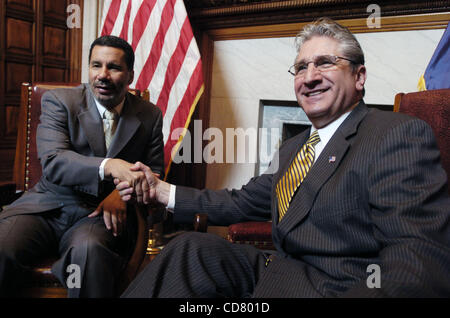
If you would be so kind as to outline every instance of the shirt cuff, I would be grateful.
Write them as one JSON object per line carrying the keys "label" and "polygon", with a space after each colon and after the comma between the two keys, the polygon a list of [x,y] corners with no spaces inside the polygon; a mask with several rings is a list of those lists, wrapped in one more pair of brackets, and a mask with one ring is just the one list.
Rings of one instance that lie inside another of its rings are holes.
{"label": "shirt cuff", "polygon": [[106,163],[110,158],[105,158],[101,163],[99,169],[99,176],[101,181],[103,181],[105,177],[104,174],[104,167]]}
{"label": "shirt cuff", "polygon": [[175,198],[176,186],[171,184],[170,187],[169,198],[168,203],[166,207],[168,210],[168,211],[173,213],[174,211],[173,212],[175,205]]}

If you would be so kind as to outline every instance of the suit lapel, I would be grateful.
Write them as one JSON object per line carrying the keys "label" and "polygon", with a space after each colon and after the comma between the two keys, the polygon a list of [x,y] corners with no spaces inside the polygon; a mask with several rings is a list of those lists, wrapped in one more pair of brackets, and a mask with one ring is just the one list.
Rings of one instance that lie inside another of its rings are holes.
{"label": "suit lapel", "polygon": [[137,105],[131,105],[129,94],[127,94],[123,109],[118,124],[114,137],[107,153],[107,157],[113,158],[117,156],[119,153],[131,139],[141,124],[138,115],[140,111],[138,110]]}
{"label": "suit lapel", "polygon": [[[278,225],[279,237],[281,242],[288,232],[304,219],[310,211],[314,202],[316,197],[325,183],[334,173],[339,166],[345,155],[350,147],[349,137],[355,133],[359,124],[368,111],[364,103],[360,103],[352,112],[349,116],[341,125],[334,134],[307,175],[291,202],[286,214]],[[277,219],[279,213],[274,213]],[[277,178],[277,182],[282,175]]]}
{"label": "suit lapel", "polygon": [[104,139],[103,124],[102,119],[101,119],[93,97],[88,87],[85,85],[85,100],[84,98],[85,105],[82,105],[82,111],[78,115],[79,122],[82,128],[85,133],[85,137],[88,141],[90,147],[95,157],[96,156],[103,157],[106,152],[106,148]]}

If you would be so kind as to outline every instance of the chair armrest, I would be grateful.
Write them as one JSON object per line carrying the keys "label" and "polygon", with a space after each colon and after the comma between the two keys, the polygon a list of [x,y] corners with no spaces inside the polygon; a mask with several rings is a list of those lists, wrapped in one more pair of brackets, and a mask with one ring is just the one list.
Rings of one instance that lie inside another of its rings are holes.
{"label": "chair armrest", "polygon": [[[272,238],[272,222],[243,222],[228,226],[227,238],[230,242],[240,244],[249,244],[264,250],[275,250]],[[207,220],[209,215],[197,212],[194,219],[194,230],[197,232],[207,232],[208,228]]]}
{"label": "chair armrest", "polygon": [[257,248],[270,250],[275,249],[272,239],[272,222],[244,222],[242,223],[233,224],[228,227],[228,240],[233,243],[244,244],[248,244],[255,245]]}

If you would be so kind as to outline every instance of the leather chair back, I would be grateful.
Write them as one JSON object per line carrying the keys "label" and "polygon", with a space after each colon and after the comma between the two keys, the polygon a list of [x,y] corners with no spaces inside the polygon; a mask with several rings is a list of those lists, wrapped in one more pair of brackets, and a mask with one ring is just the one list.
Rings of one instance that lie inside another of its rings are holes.
{"label": "leather chair back", "polygon": [[394,111],[405,113],[419,118],[428,123],[432,128],[436,137],[441,154],[441,160],[448,177],[450,177],[450,89],[439,89],[437,90],[430,90],[405,94],[401,93],[397,94],[395,98]]}
{"label": "leather chair back", "polygon": [[16,184],[16,190],[27,191],[38,182],[42,174],[42,169],[39,161],[37,157],[36,140],[36,130],[38,125],[41,112],[41,99],[43,94],[48,90],[60,87],[72,87],[80,84],[74,83],[37,83],[33,85],[29,83],[23,83],[21,89],[21,99],[16,148],[13,177]]}

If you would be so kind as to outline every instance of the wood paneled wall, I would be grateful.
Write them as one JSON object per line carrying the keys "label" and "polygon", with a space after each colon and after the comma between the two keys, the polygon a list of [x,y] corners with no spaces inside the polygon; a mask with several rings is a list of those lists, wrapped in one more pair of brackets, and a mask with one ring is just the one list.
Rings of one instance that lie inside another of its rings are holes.
{"label": "wood paneled wall", "polygon": [[82,0],[1,0],[0,13],[0,181],[12,180],[12,170],[15,151],[18,115],[21,83],[42,81],[53,82],[77,82],[81,80],[81,65],[82,33],[81,28],[67,28],[67,17],[74,12],[67,13],[68,4],[77,4],[80,9],[80,19],[82,19]]}

